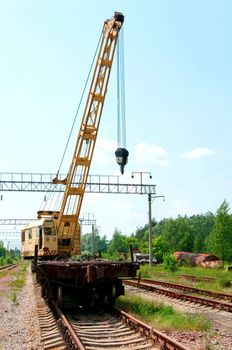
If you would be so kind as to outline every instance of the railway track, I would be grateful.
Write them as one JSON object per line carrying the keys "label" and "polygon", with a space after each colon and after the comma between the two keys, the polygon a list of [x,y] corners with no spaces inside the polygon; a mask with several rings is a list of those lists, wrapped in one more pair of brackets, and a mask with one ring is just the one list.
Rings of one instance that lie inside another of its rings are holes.
{"label": "railway track", "polygon": [[[216,278],[212,277],[205,277],[201,276],[203,277],[193,275],[181,274],[180,275],[176,275],[175,277],[184,278],[188,280],[190,280],[194,282],[200,282],[200,281],[212,283],[210,282],[216,282],[217,280]],[[166,273],[158,272],[156,272],[156,275],[160,275],[166,277],[167,275]],[[230,282],[232,286],[232,281],[230,281]]]}
{"label": "railway track", "polygon": [[[209,291],[187,286],[165,282],[158,281],[149,279],[134,279],[132,280],[128,280],[124,281],[124,285],[129,285],[133,287],[139,288],[153,292],[165,295],[169,297],[200,304],[226,311],[232,312],[232,294],[226,294]],[[197,294],[205,295],[210,298],[204,298],[197,296],[191,294]],[[227,301],[225,302],[219,301],[218,299],[223,299]],[[184,293],[180,293],[179,290],[185,291]]]}
{"label": "railway track", "polygon": [[39,326],[40,324],[41,342],[42,340],[44,350],[55,349],[63,350],[67,349],[65,342],[60,332],[59,326],[55,317],[50,307],[46,302],[46,300],[41,297],[41,286],[34,281],[34,285],[36,302],[38,314]]}
{"label": "railway track", "polygon": [[94,350],[100,350],[107,349],[116,350],[119,348],[125,350],[141,350],[149,349],[153,350],[164,349],[187,349],[187,348],[158,331],[153,329],[130,315],[118,309],[112,308],[112,310],[107,312],[103,311],[95,313],[72,315],[68,317],[70,323],[84,346],[83,349]]}
{"label": "railway track", "polygon": [[16,267],[18,265],[14,264],[7,264],[9,265],[1,266],[0,267],[0,272],[10,270]]}
{"label": "railway track", "polygon": [[45,350],[51,349],[86,350],[115,350],[119,348],[123,350],[189,350],[188,348],[172,339],[164,334],[150,327],[126,313],[115,308],[105,309],[101,309],[90,312],[75,308],[70,308],[62,310],[56,306],[56,302],[52,301],[48,304],[41,296],[41,289],[39,285],[34,282],[39,321],[41,332],[41,339]]}

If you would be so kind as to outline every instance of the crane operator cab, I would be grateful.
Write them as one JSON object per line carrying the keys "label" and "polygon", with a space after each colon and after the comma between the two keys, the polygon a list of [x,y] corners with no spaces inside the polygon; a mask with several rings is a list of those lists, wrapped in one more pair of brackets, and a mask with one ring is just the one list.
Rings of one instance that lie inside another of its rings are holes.
{"label": "crane operator cab", "polygon": [[62,234],[59,234],[56,225],[57,220],[59,211],[42,211],[38,211],[38,220],[35,220],[26,225],[21,232],[21,256],[25,259],[33,259],[35,252],[35,246],[38,246],[38,256],[40,260],[54,259],[58,257],[65,256],[76,255],[80,254],[80,225],[78,224],[75,225],[75,231],[68,221],[64,223],[62,229]]}
{"label": "crane operator cab", "polygon": [[57,255],[58,247],[57,233],[54,220],[50,218],[42,218],[31,222],[25,226],[21,233],[22,237],[21,255],[25,259],[30,259],[34,257],[35,244],[38,246],[38,255],[43,257],[48,256]]}

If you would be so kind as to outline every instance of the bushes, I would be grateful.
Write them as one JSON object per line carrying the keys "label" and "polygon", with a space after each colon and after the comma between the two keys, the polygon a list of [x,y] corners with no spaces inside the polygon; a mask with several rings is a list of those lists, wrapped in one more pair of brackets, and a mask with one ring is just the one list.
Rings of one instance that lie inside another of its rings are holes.
{"label": "bushes", "polygon": [[14,250],[11,249],[9,250],[6,249],[1,241],[0,242],[0,266],[7,265],[7,264],[11,264],[20,259],[20,251],[16,249]]}
{"label": "bushes", "polygon": [[172,254],[173,253],[166,253],[165,255],[164,253],[163,265],[164,269],[171,272],[175,272],[177,269],[177,262],[175,258]]}
{"label": "bushes", "polygon": [[20,259],[7,254],[8,255],[0,257],[0,266],[2,266],[15,263],[15,262]]}

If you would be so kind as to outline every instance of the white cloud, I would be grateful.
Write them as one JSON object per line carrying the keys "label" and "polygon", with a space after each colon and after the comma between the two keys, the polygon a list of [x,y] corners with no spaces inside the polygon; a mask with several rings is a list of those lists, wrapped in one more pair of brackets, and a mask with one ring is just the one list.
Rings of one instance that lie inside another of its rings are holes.
{"label": "white cloud", "polygon": [[117,145],[115,141],[106,139],[101,137],[97,141],[95,150],[94,155],[94,159],[99,163],[107,164],[107,163],[112,161],[112,157],[116,156],[115,155],[115,152],[117,148]]}
{"label": "white cloud", "polygon": [[162,148],[158,146],[154,145],[150,145],[144,142],[135,146],[135,160],[140,163],[143,164],[158,164],[164,166],[168,165],[169,163],[168,159],[167,158],[167,152]]}
{"label": "white cloud", "polygon": [[198,147],[188,152],[180,154],[179,157],[179,158],[190,159],[199,159],[203,157],[210,156],[214,155],[215,153],[214,151],[206,147]]}
{"label": "white cloud", "polygon": [[[97,222],[97,226],[100,226],[100,235],[107,234],[107,239],[111,239],[113,234],[116,227],[125,235],[129,235],[136,230],[136,227],[140,227],[144,225],[148,220],[146,208],[147,206],[147,201],[140,196],[134,195],[117,195],[113,194],[109,196],[105,194],[87,194],[84,200],[81,217],[83,217],[85,212],[94,213],[94,218]],[[83,225],[82,230],[83,233],[91,232],[91,227]],[[143,208],[145,205],[145,210],[141,210],[141,202]]]}
{"label": "white cloud", "polygon": [[170,212],[170,216],[173,217],[177,217],[178,215],[185,216],[183,215],[188,215],[188,216],[193,214],[193,209],[190,205],[189,201],[185,198],[183,197],[178,199],[177,199],[172,202]]}

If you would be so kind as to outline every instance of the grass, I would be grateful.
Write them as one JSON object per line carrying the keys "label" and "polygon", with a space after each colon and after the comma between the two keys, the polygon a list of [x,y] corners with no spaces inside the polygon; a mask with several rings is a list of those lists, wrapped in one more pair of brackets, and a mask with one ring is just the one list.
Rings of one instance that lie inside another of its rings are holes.
{"label": "grass", "polygon": [[119,298],[116,302],[116,306],[125,311],[131,313],[136,317],[147,323],[156,329],[175,330],[202,331],[208,331],[211,325],[210,322],[200,315],[194,314],[181,313],[173,309],[173,307],[151,301],[145,300],[139,297],[128,294],[128,295]]}
{"label": "grass", "polygon": [[17,296],[16,292],[13,292],[11,296],[11,300],[12,300],[14,304],[18,305]]}
{"label": "grass", "polygon": [[18,271],[14,272],[12,272],[12,275],[16,277],[13,281],[10,282],[10,284],[12,287],[19,288],[23,288],[25,286],[26,280],[26,274],[28,267],[28,262],[22,261],[19,265]]}
{"label": "grass", "polygon": [[[213,290],[218,292],[227,293],[232,293],[232,286],[230,282],[232,279],[232,273],[225,270],[219,269],[209,269],[198,267],[178,267],[178,270],[175,272],[168,272],[163,269],[162,265],[152,266],[145,265],[140,267],[141,275],[142,278],[150,278],[158,280],[167,281],[172,283],[183,284],[200,288],[208,290]],[[215,281],[208,282],[200,281],[192,281],[180,276],[185,274],[192,275],[198,277],[211,277],[215,279]]]}
{"label": "grass", "polygon": [[21,276],[23,277],[18,277],[14,280],[10,282],[9,281],[9,285],[13,288],[23,288],[25,286],[26,280],[25,276]]}
{"label": "grass", "polygon": [[8,273],[8,271],[0,271],[0,278],[6,276]]}
{"label": "grass", "polygon": [[23,261],[21,262],[20,262],[18,266],[17,271],[11,271],[10,273],[13,278],[9,283],[12,292],[10,297],[14,304],[15,305],[19,305],[17,297],[17,292],[25,286],[26,282],[26,275],[28,267],[28,262]]}

